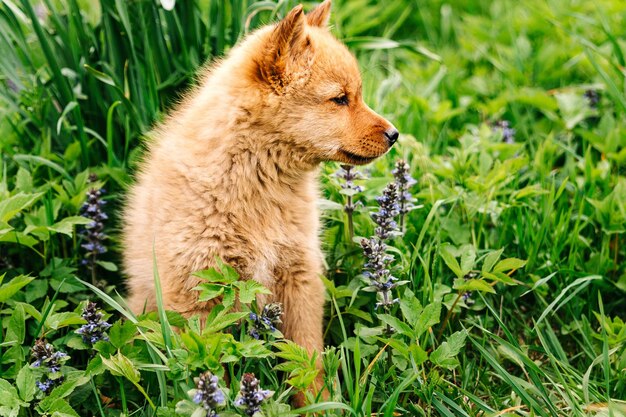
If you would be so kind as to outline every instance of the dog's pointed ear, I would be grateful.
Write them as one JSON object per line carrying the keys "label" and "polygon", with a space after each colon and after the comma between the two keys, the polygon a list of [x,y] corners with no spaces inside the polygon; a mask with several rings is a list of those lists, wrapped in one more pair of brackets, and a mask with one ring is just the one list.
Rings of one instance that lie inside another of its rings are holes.
{"label": "dog's pointed ear", "polygon": [[328,27],[329,22],[330,18],[331,4],[331,0],[325,0],[314,9],[306,15],[307,23],[311,26],[315,26],[324,28]]}
{"label": "dog's pointed ear", "polygon": [[302,6],[298,5],[291,10],[284,19],[280,21],[271,34],[267,44],[268,49],[262,60],[259,64],[260,75],[262,79],[269,83],[274,89],[281,90],[289,81],[288,67],[299,60],[310,47],[310,40],[305,32],[306,20]]}

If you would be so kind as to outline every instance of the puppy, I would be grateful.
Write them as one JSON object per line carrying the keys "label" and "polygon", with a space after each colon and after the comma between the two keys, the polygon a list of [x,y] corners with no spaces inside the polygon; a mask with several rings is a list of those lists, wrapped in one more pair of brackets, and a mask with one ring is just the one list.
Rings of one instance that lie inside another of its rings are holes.
{"label": "puppy", "polygon": [[[324,161],[337,161],[347,164],[365,164],[386,153],[399,136],[391,123],[370,109],[363,101],[361,78],[355,57],[328,30],[331,1],[326,0],[305,16],[302,6],[295,7],[280,23],[258,29],[230,51],[227,57],[204,70],[199,84],[155,131],[135,185],[131,189],[125,211],[123,236],[125,269],[128,275],[129,305],[136,313],[156,309],[153,270],[155,257],[161,283],[164,307],[190,316],[196,314],[205,315],[217,301],[197,302],[197,292],[192,289],[201,281],[191,273],[214,266],[216,256],[236,268],[242,278],[256,280],[271,290],[272,295],[264,297],[259,302],[280,301],[284,308],[282,334],[312,352],[322,350],[324,289],[320,276],[323,271],[319,238],[318,191],[318,165]],[[320,372],[316,386],[320,388],[323,380]]]}

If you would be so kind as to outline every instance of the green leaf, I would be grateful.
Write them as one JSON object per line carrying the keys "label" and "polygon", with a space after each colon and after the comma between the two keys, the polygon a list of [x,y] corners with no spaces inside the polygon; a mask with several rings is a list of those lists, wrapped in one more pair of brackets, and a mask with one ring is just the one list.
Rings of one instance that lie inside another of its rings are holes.
{"label": "green leaf", "polygon": [[45,415],[49,415],[52,417],[80,417],[74,409],[70,405],[66,400],[61,398],[58,398],[51,401],[42,401],[38,407],[44,410]]}
{"label": "green leaf", "polygon": [[215,283],[225,283],[224,278],[221,272],[215,268],[209,268],[209,269],[198,271],[193,273],[192,275],[200,278],[207,281]]}
{"label": "green leaf", "polygon": [[36,165],[43,165],[48,167],[56,171],[62,175],[69,180],[72,180],[72,178],[66,170],[58,164],[43,157],[37,155],[23,154],[18,154],[13,157],[15,161],[22,161],[32,163]]}
{"label": "green leaf", "polygon": [[448,337],[446,341],[441,344],[436,350],[431,353],[430,358],[432,363],[450,370],[455,368],[458,364],[456,357],[465,344],[465,340],[467,336],[467,330],[463,330],[454,333]]}
{"label": "green leaf", "polygon": [[491,272],[493,267],[500,257],[503,252],[504,248],[499,250],[490,252],[490,253],[486,255],[483,264],[482,268],[482,272]]}
{"label": "green leaf", "polygon": [[425,306],[419,318],[415,327],[415,337],[418,338],[424,333],[431,327],[436,324],[440,322],[441,308],[441,302],[435,302]]}
{"label": "green leaf", "polygon": [[494,281],[501,282],[508,285],[515,285],[517,282],[507,275],[501,272],[494,273],[486,272],[482,274],[484,278],[490,279]]}
{"label": "green leaf", "polygon": [[75,312],[63,312],[61,313],[57,313],[51,314],[47,317],[46,322],[46,326],[50,328],[55,330],[72,325],[84,324],[85,322],[81,315]]}
{"label": "green leaf", "polygon": [[225,289],[224,285],[216,284],[202,283],[193,289],[201,291],[198,296],[198,301],[200,302],[207,301],[211,300],[220,296],[224,293],[224,289]]}
{"label": "green leaf", "polygon": [[0,287],[0,302],[5,302],[15,294],[22,288],[28,284],[36,278],[22,275],[17,276],[7,283],[1,286]]}
{"label": "green leaf", "polygon": [[137,332],[136,325],[129,321],[119,320],[113,324],[108,331],[109,340],[112,345],[119,349],[131,341]]}
{"label": "green leaf", "polygon": [[122,376],[129,380],[130,382],[134,383],[138,383],[140,380],[140,374],[139,372],[131,360],[125,356],[119,351],[115,356],[113,356],[109,359],[101,356],[102,363],[113,375],[118,376]]}
{"label": "green leaf", "polygon": [[9,342],[17,342],[18,345],[20,345],[24,342],[25,338],[25,327],[26,329],[24,308],[20,303],[14,308],[9,320],[9,324],[6,330],[5,341]]}
{"label": "green leaf", "polygon": [[494,273],[507,271],[514,270],[521,268],[526,265],[527,261],[516,258],[508,258],[502,260],[496,264],[493,270]]}
{"label": "green leaf", "polygon": [[441,245],[439,251],[440,255],[446,264],[453,272],[458,278],[462,278],[465,275],[462,270],[460,265],[451,251],[451,245],[446,243],[446,244]]}
{"label": "green leaf", "polygon": [[1,201],[0,202],[0,221],[7,222],[11,219],[18,213],[22,211],[27,208],[40,198],[44,193],[28,194],[23,193],[19,193]]}
{"label": "green leaf", "polygon": [[421,304],[414,294],[411,290],[407,288],[404,292],[400,300],[400,308],[405,319],[407,321],[414,327],[417,323],[422,312],[422,308]]}
{"label": "green leaf", "polygon": [[53,389],[49,396],[44,399],[40,404],[47,409],[51,409],[52,408],[45,403],[70,396],[74,392],[76,388],[85,384],[89,382],[89,377],[85,376],[83,372],[77,371],[79,372],[74,372],[68,376],[66,380],[60,385]]}
{"label": "green leaf", "polygon": [[100,266],[104,269],[111,272],[116,272],[119,270],[118,269],[117,265],[112,262],[98,260],[97,259],[96,264]]}
{"label": "green leaf", "polygon": [[461,263],[460,267],[462,272],[464,276],[470,272],[474,267],[476,256],[476,252],[475,248],[471,245],[464,245],[461,249],[462,252],[461,257]]}
{"label": "green leaf", "polygon": [[249,304],[253,302],[256,298],[256,294],[271,294],[271,291],[261,284],[256,281],[252,280],[245,281],[240,281],[233,284],[239,288],[239,298],[241,303],[245,304]]}
{"label": "green leaf", "polygon": [[13,417],[18,417],[19,412],[21,407],[28,407],[29,404],[21,400],[15,387],[10,383],[4,379],[0,379],[0,393],[3,393],[0,396],[0,416]]}
{"label": "green leaf", "polygon": [[113,79],[113,78],[106,74],[98,70],[86,64],[85,63],[84,68],[97,79],[106,84],[114,87],[118,87]]}
{"label": "green leaf", "polygon": [[428,358],[428,353],[420,346],[416,344],[411,344],[408,349],[410,354],[411,354],[416,365],[418,366],[425,362]]}
{"label": "green leaf", "polygon": [[[215,333],[213,332],[218,332],[226,328],[249,315],[249,313],[245,312],[241,312],[225,313],[226,309],[224,309],[214,316],[211,313],[207,318],[206,323],[207,323],[205,331]],[[215,308],[210,312],[212,313]]]}
{"label": "green leaf", "polygon": [[495,289],[483,280],[479,279],[474,279],[466,280],[462,278],[457,278],[454,283],[453,288],[461,292],[465,292],[478,291],[490,293],[495,293]]}
{"label": "green leaf", "polygon": [[108,359],[100,355],[104,366],[110,371],[112,375],[118,376],[122,376],[129,380],[144,396],[153,409],[156,409],[155,405],[144,389],[139,383],[140,379],[140,373],[137,368],[130,359],[125,356],[119,351],[116,355]]}
{"label": "green leaf", "polygon": [[64,234],[70,237],[73,235],[74,225],[85,225],[89,224],[93,222],[93,220],[84,217],[78,216],[71,216],[62,219],[62,220],[48,227],[49,230],[58,233]]}
{"label": "green leaf", "polygon": [[413,337],[413,331],[410,326],[403,322],[399,319],[393,316],[386,314],[377,314],[377,317],[385,324],[390,326],[401,334],[406,336]]}
{"label": "green leaf", "polygon": [[32,370],[28,364],[20,370],[16,378],[16,386],[19,392],[20,398],[26,402],[30,402],[34,397],[37,390],[35,383],[35,377]]}

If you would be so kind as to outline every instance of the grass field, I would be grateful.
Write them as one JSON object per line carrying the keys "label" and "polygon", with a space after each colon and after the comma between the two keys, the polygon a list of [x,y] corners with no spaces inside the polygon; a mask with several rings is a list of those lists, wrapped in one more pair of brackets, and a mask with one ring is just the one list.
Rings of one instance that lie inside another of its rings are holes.
{"label": "grass field", "polygon": [[[315,360],[273,331],[275,312],[260,312],[252,302],[256,289],[243,284],[229,267],[204,272],[204,293],[239,298],[243,312],[228,306],[212,311],[206,326],[164,310],[135,318],[125,307],[119,236],[121,205],[150,129],[193,81],[193,74],[205,60],[222,55],[245,33],[286,13],[295,1],[199,0],[165,0],[0,0],[0,416],[213,416],[252,415],[259,399],[262,416],[289,416],[307,412],[331,416],[626,416],[626,2],[562,0],[415,0],[333,0],[332,31],[354,51],[362,67],[366,102],[400,128],[401,139],[388,155],[359,170],[359,179],[346,181],[346,171],[331,162],[322,167],[323,242],[327,265],[324,369],[329,400],[310,397],[310,405],[295,413],[288,398],[315,378]],[[377,268],[367,261],[360,241],[375,235],[381,195],[388,183],[407,181],[410,211],[396,216],[400,231],[385,239],[387,259]],[[365,272],[399,279],[384,289]],[[401,158],[410,166],[407,174],[392,174]],[[205,371],[219,378],[215,389]]]}

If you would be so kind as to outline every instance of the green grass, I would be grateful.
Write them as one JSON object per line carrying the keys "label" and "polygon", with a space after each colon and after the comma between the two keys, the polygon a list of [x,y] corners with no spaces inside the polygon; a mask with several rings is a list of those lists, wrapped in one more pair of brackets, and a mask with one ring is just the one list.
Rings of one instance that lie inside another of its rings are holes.
{"label": "green grass", "polygon": [[[364,291],[363,252],[351,238],[336,164],[322,166],[327,301],[324,362],[329,401],[313,397],[304,412],[364,416],[626,416],[626,60],[625,3],[618,0],[583,2],[566,0],[492,1],[334,0],[332,30],[355,52],[362,66],[366,102],[397,125],[403,135],[389,155],[371,164],[354,200],[361,203],[352,218],[355,236],[372,236],[376,198],[391,179],[395,160],[405,157],[417,182],[411,189],[418,206],[406,216],[404,234],[388,242],[395,276],[406,283],[392,290],[400,302],[389,309],[375,309],[376,293]],[[314,378],[314,361],[300,349],[270,334],[258,341],[248,336],[250,299],[260,289],[241,282],[230,269],[203,273],[205,295],[218,290],[243,300],[243,313],[217,307],[203,324],[164,310],[136,317],[124,307],[119,238],[120,205],[142,151],[142,139],[192,82],[195,71],[208,59],[222,55],[249,30],[280,17],[297,2],[179,0],[170,12],[157,1],[1,0],[0,5],[0,315],[0,416],[144,416],[202,415],[189,396],[196,377],[207,370],[217,374],[228,401],[220,416],[242,415],[234,403],[244,373],[253,372],[274,395],[263,407],[264,416],[294,416],[288,396]],[[80,217],[87,190],[105,186],[107,252],[99,256],[94,274],[83,265],[85,237],[78,232],[88,221]],[[46,379],[45,367],[32,367],[31,348],[41,336],[71,357],[60,368],[64,381],[45,396],[35,384]],[[74,332],[85,322],[80,315],[88,299],[107,312],[109,341],[87,344]],[[516,132],[510,144],[494,124],[505,119]],[[597,105],[584,96],[590,89],[600,96]]]}

